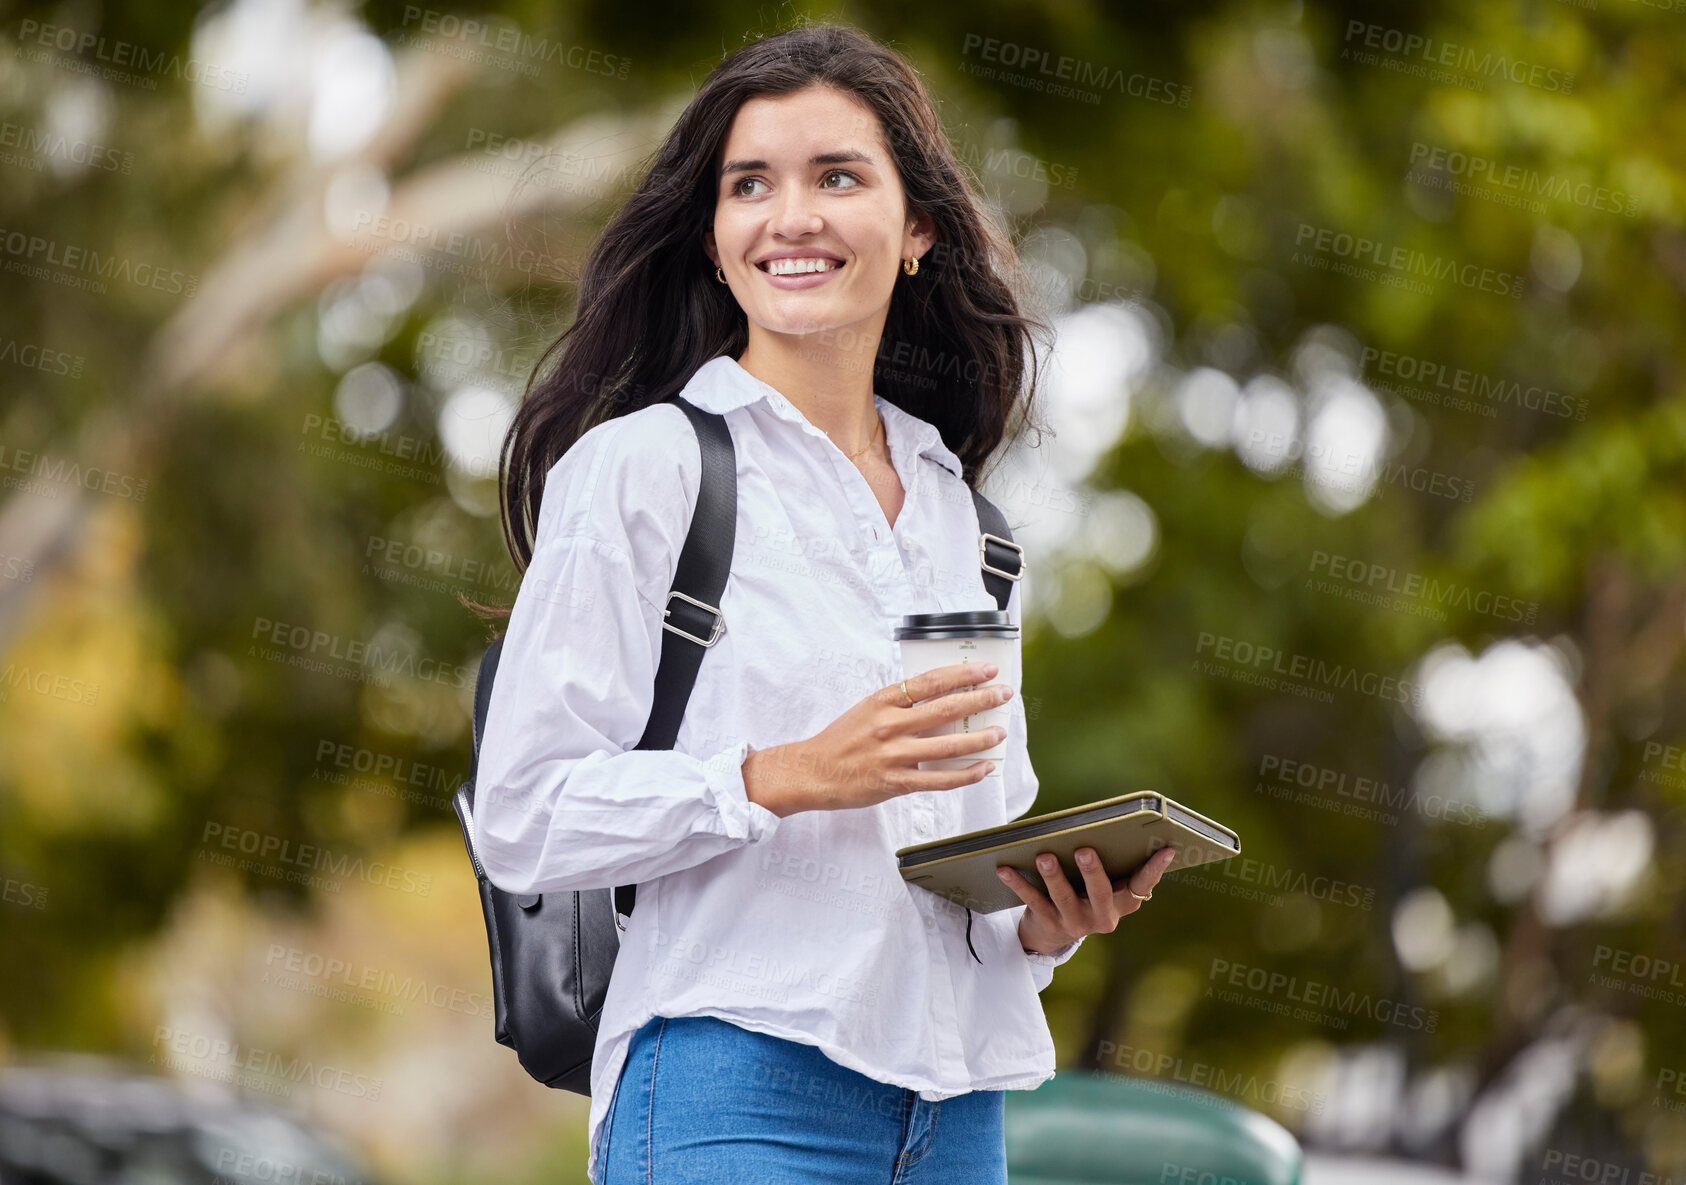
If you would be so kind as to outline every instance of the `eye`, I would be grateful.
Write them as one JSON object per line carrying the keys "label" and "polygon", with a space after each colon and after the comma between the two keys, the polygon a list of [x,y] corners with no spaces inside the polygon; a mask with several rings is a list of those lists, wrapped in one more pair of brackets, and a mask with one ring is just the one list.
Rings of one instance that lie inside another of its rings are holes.
{"label": "eye", "polygon": [[765,184],[760,178],[754,177],[745,177],[733,184],[732,191],[733,196],[754,196],[743,193],[742,188],[743,185],[755,183]]}
{"label": "eye", "polygon": [[825,179],[827,181],[834,177],[840,177],[849,178],[853,184],[849,186],[829,186],[833,188],[851,188],[861,184],[860,179],[855,175],[845,170],[838,169],[830,171],[826,174]]}

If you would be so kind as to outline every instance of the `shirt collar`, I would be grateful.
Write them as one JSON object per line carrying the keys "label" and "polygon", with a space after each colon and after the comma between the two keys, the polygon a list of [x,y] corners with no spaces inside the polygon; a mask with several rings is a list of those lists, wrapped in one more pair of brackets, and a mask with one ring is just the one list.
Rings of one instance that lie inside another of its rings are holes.
{"label": "shirt collar", "polygon": [[[681,391],[682,396],[702,410],[719,414],[763,400],[773,413],[813,434],[824,436],[781,392],[748,372],[730,355],[722,354],[704,363]],[[958,457],[947,447],[935,425],[908,412],[879,395],[875,395],[875,403],[884,420],[886,434],[895,455],[927,456],[959,477],[963,477],[963,467]]]}

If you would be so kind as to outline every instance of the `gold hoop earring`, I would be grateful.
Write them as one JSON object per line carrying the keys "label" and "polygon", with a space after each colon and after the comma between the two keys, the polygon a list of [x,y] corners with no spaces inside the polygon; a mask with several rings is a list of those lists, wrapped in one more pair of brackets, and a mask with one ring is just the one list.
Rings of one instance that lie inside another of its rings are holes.
{"label": "gold hoop earring", "polygon": [[913,276],[917,274],[919,269],[919,260],[916,258],[902,260],[902,266],[904,273],[909,276]]}
{"label": "gold hoop earring", "polygon": [[717,265],[715,270],[717,279],[720,283],[724,284],[727,283],[720,266]]}

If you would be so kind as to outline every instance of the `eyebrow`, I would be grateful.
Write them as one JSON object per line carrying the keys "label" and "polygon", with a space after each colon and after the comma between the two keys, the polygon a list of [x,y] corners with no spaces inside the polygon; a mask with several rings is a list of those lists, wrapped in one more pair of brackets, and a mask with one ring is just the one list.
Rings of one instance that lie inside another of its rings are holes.
{"label": "eyebrow", "polygon": [[[852,149],[845,149],[815,155],[809,159],[809,165],[824,165],[857,162],[872,164],[876,163],[873,157],[865,153]],[[765,160],[728,161],[721,170],[721,177],[734,173],[762,170],[766,170],[770,167]]]}

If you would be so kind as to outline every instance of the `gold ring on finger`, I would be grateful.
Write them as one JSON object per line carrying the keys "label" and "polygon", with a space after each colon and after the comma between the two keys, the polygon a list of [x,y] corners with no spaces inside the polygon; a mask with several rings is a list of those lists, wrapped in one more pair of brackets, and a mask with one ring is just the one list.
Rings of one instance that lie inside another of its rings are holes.
{"label": "gold ring on finger", "polygon": [[1138,902],[1150,900],[1152,896],[1152,892],[1146,895],[1138,894],[1132,889],[1126,886],[1126,891],[1136,898]]}
{"label": "gold ring on finger", "polygon": [[908,690],[905,678],[901,680],[901,686],[907,701],[907,706],[910,708],[915,705],[915,701]]}

